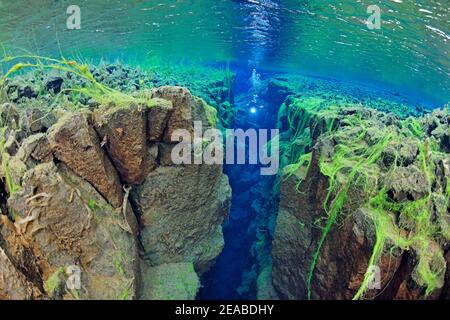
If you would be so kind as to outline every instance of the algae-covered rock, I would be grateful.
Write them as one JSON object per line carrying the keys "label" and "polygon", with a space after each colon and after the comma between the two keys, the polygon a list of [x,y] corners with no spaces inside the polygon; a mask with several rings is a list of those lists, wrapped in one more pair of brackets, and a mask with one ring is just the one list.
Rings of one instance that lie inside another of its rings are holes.
{"label": "algae-covered rock", "polygon": [[12,102],[17,102],[21,99],[25,98],[30,99],[38,97],[38,92],[39,90],[36,84],[19,78],[20,79],[14,79],[8,82],[6,86],[6,91],[9,98]]}
{"label": "algae-covered rock", "polygon": [[145,286],[140,300],[194,300],[200,287],[200,281],[192,263],[174,263],[164,264],[154,267],[150,267],[144,263],[143,270],[143,275]]}
{"label": "algae-covered rock", "polygon": [[42,133],[40,133],[30,136],[23,141],[18,151],[15,156],[25,163],[29,163],[29,168],[32,166],[30,162],[49,162],[53,160],[53,158],[49,143],[46,135]]}
{"label": "algae-covered rock", "polygon": [[411,165],[407,167],[398,167],[393,173],[388,176],[386,183],[388,190],[389,196],[393,199],[398,202],[406,200],[417,200],[422,198],[427,195],[430,187],[429,182],[426,175],[426,172],[420,170],[415,165]]}
{"label": "algae-covered rock", "polygon": [[39,107],[28,107],[21,112],[20,125],[23,131],[28,132],[31,134],[42,132],[44,132],[53,125],[57,121],[56,117],[51,110],[45,110],[45,106],[40,105]]}
{"label": "algae-covered rock", "polygon": [[147,151],[146,140],[146,106],[134,104],[128,106],[120,107],[112,105],[103,106],[94,112],[94,117],[95,129],[104,142],[104,147],[107,151],[115,168],[116,168],[122,181],[128,184],[141,184],[145,176],[146,156]]}
{"label": "algae-covered rock", "polygon": [[[440,147],[441,141],[427,130],[432,115],[417,119],[393,120],[391,115],[358,107],[346,108],[325,107],[321,104],[301,103],[301,99],[287,105],[283,111],[290,119],[281,149],[291,161],[280,178],[280,205],[272,252],[273,262],[273,284],[282,299],[437,299],[444,287],[446,270],[445,251],[449,243],[449,212],[447,169],[448,154]],[[300,137],[309,137],[302,148],[295,148],[295,142]],[[445,125],[440,122],[432,126]]]}
{"label": "algae-covered rock", "polygon": [[56,158],[62,161],[77,174],[89,182],[116,208],[122,205],[124,195],[117,172],[110,160],[101,148],[101,142],[92,125],[91,114],[87,112],[80,112],[78,113],[68,114],[63,117],[53,126],[48,130],[48,139],[52,150]]}
{"label": "algae-covered rock", "polygon": [[16,106],[14,104],[10,103],[5,103],[0,106],[0,121],[3,128],[3,126],[7,126],[12,129],[18,128],[20,119],[19,113]]}

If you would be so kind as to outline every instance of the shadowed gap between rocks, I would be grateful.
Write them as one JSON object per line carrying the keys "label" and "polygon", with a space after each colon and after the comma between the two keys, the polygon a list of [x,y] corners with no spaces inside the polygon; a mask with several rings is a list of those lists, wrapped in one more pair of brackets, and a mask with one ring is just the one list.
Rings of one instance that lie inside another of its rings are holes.
{"label": "shadowed gap between rocks", "polygon": [[[225,247],[212,268],[202,278],[202,285],[197,300],[228,299],[269,299],[274,297],[271,282],[271,265],[270,251],[278,203],[278,192],[274,186],[276,180],[275,176],[262,176],[260,173],[261,165],[252,165],[226,164],[223,171],[228,175],[232,191],[232,203],[230,216],[223,226],[225,242]],[[277,106],[265,97],[263,92],[265,88],[254,86],[251,81],[252,70],[245,69],[237,70],[235,103],[236,117],[232,127],[236,129],[275,129],[276,125]],[[248,144],[246,144],[246,161],[248,164]]]}

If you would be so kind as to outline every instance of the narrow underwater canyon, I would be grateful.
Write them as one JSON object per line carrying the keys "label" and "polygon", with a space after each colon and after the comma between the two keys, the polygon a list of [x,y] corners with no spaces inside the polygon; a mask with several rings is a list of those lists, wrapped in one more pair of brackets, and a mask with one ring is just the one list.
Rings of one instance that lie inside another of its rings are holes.
{"label": "narrow underwater canyon", "polygon": [[[258,294],[257,282],[263,268],[270,258],[271,238],[275,224],[270,224],[270,220],[274,221],[277,205],[277,195],[272,193],[272,188],[276,179],[275,175],[267,176],[260,173],[261,164],[249,164],[250,151],[248,139],[245,144],[246,164],[239,164],[225,165],[224,170],[225,174],[229,177],[232,193],[230,216],[224,227],[224,233],[225,247],[215,264],[203,278],[203,286],[199,293],[198,299],[256,299]],[[233,90],[235,94],[234,105],[236,112],[233,127],[244,130],[252,129],[256,130],[263,129],[269,130],[276,127],[276,110],[264,100],[260,77],[254,69],[240,69],[235,81]]]}
{"label": "narrow underwater canyon", "polygon": [[[73,72],[54,73],[39,69],[9,78],[2,84],[1,196],[0,235],[0,297],[26,299],[442,299],[449,298],[449,280],[450,116],[446,107],[430,111],[399,95],[338,81],[240,68],[229,70],[210,68],[183,71],[177,70],[148,73],[120,64],[86,66],[60,61],[63,68],[73,68]],[[279,129],[280,170],[274,176],[260,175],[261,165],[238,164],[188,165],[173,163],[172,152],[176,145],[170,138],[177,129],[193,130],[195,120],[207,124],[206,128]],[[81,273],[80,289],[70,289],[65,285],[74,268]]]}

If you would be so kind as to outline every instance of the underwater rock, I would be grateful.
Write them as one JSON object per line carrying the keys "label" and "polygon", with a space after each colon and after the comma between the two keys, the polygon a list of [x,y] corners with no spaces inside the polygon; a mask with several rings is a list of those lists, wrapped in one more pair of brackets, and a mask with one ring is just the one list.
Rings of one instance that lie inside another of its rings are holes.
{"label": "underwater rock", "polygon": [[[25,162],[29,159],[32,159],[41,162],[49,162],[53,160],[53,157],[48,140],[46,135],[42,133],[38,133],[29,137],[23,141],[21,146],[18,152],[17,151],[17,156],[22,156],[21,160]],[[21,151],[23,149],[23,157]]]}
{"label": "underwater rock", "polygon": [[400,202],[406,200],[417,200],[422,198],[427,195],[430,188],[426,173],[420,170],[415,165],[411,165],[407,167],[399,167],[390,175],[386,182],[386,184],[388,191],[388,196],[397,202]]}
{"label": "underwater rock", "polygon": [[385,149],[382,156],[383,162],[387,168],[394,164],[394,160],[396,165],[404,167],[407,167],[413,163],[417,157],[419,152],[418,146],[415,140],[406,138],[404,141],[396,141],[389,144]]}
{"label": "underwater rock", "polygon": [[[129,233],[128,223],[125,219],[121,209],[113,209],[89,183],[76,176],[68,169],[63,166],[56,167],[53,163],[40,164],[25,173],[22,188],[11,196],[8,201],[8,207],[15,215],[14,225],[17,231],[16,237],[28,245],[37,261],[46,293],[53,299],[116,299],[123,298],[130,299],[136,296],[138,269],[137,245],[134,236]],[[81,287],[75,290],[70,290],[63,285],[67,279],[67,268],[79,268],[81,273]],[[61,284],[62,290],[56,290]]]}
{"label": "underwater rock", "polygon": [[61,92],[61,88],[64,81],[65,80],[61,77],[57,76],[51,76],[53,77],[49,77],[45,82],[45,88],[46,90],[56,94]]}
{"label": "underwater rock", "polygon": [[151,171],[155,170],[160,163],[159,162],[159,147],[157,143],[151,143],[148,145],[147,152],[147,158],[145,170],[145,176],[147,176]]}
{"label": "underwater rock", "polygon": [[[450,298],[450,268],[448,267],[447,268],[445,279],[445,286],[442,292],[442,294],[441,299],[445,300],[449,300]],[[450,266],[450,251],[447,251],[446,255],[445,255],[447,266],[448,266]]]}
{"label": "underwater rock", "polygon": [[[143,298],[173,298],[194,299],[199,287],[199,276],[209,268],[224,247],[224,242],[221,225],[229,213],[231,190],[220,165],[181,166],[172,164],[171,153],[174,144],[169,139],[169,132],[178,129],[193,130],[193,120],[203,121],[206,129],[217,125],[216,111],[201,99],[192,96],[187,89],[178,87],[166,87],[150,92],[159,97],[149,101],[148,105],[130,104],[117,106],[113,104],[92,106],[90,111],[83,109],[68,111],[62,108],[43,114],[43,101],[20,105],[20,113],[13,104],[3,104],[0,113],[5,122],[4,149],[0,174],[6,184],[1,196],[0,243],[16,271],[36,290],[35,298],[64,299],[132,299],[140,297],[144,287]],[[73,270],[81,271],[81,288],[73,290],[66,286]],[[166,277],[184,282],[185,288],[171,286]],[[1,283],[0,292],[11,292],[9,280],[6,284]],[[142,262],[137,254],[145,250],[146,261]],[[150,266],[141,272],[139,268],[141,264]],[[138,236],[142,238],[143,248],[138,245]],[[134,184],[131,189],[121,183]],[[11,271],[0,269],[0,275]]]}
{"label": "underwater rock", "polygon": [[3,250],[0,246],[0,300],[33,300],[42,298],[42,294],[38,288],[28,281],[24,275],[20,273],[12,263]]}
{"label": "underwater rock", "polygon": [[152,99],[149,105],[149,109],[147,115],[148,131],[147,135],[148,141],[153,142],[162,141],[163,135],[166,129],[169,118],[173,108],[172,101],[156,98]]}
{"label": "underwater rock", "polygon": [[39,97],[38,96],[38,90],[35,84],[20,79],[11,82],[6,85],[6,91],[10,101],[17,102],[23,98],[31,99]]}
{"label": "underwater rock", "polygon": [[80,113],[68,114],[59,119],[57,123],[48,130],[48,139],[52,150],[56,158],[62,161],[77,174],[89,182],[116,208],[122,205],[124,195],[117,172],[106,155],[101,148],[101,142],[92,126],[91,113],[85,112],[78,112]]}
{"label": "underwater rock", "polygon": [[19,113],[16,106],[14,104],[10,103],[5,103],[1,105],[0,106],[0,121],[1,119],[2,126],[6,126],[10,128],[11,129],[18,128],[20,119]]}
{"label": "underwater rock", "polygon": [[187,166],[159,167],[148,175],[144,183],[135,189],[135,199],[139,206],[142,213],[141,220],[143,229],[141,233],[146,257],[151,265],[180,262],[193,262],[197,272],[202,273],[208,269],[213,261],[222,250],[224,243],[221,226],[229,211],[230,206],[231,192],[227,177],[222,174],[222,167],[218,165],[189,165]]}
{"label": "underwater rock", "polygon": [[[281,75],[270,77],[266,82],[267,91],[262,95],[269,104],[273,110],[278,110],[279,106],[289,97],[316,98],[323,100],[323,104],[328,106],[335,105],[343,106],[348,105],[358,105],[389,113],[393,113],[398,117],[403,119],[409,116],[417,117],[425,114],[426,110],[405,98],[394,93],[389,92],[368,87],[362,87],[354,84],[337,81],[316,78],[296,75]],[[385,119],[386,122],[393,119]]]}
{"label": "underwater rock", "polygon": [[269,79],[267,86],[267,91],[265,95],[265,99],[273,106],[280,106],[285,100],[289,95],[295,94],[295,89],[291,87],[288,81],[282,81],[286,79]]}
{"label": "underwater rock", "polygon": [[[42,271],[37,258],[34,254],[30,244],[18,233],[18,230],[11,219],[6,215],[1,214],[0,217],[0,245],[5,252],[9,259],[16,269],[24,275],[26,279],[42,292],[45,292],[42,280]],[[8,208],[7,208],[2,212],[8,212]]]}
{"label": "underwater rock", "polygon": [[145,285],[143,289],[143,293],[140,299],[143,300],[195,300],[198,291],[200,287],[200,281],[198,276],[195,271],[192,263],[174,263],[164,264],[154,267],[150,267],[144,261],[143,272],[143,277]]}
{"label": "underwater rock", "polygon": [[193,132],[193,117],[194,101],[192,95],[186,88],[165,86],[158,88],[152,91],[152,98],[159,98],[171,101],[174,110],[170,113],[165,132],[164,131],[163,142],[168,143],[172,142],[171,138],[174,131],[178,129],[184,129]]}
{"label": "underwater rock", "polygon": [[[316,225],[320,220],[323,213],[323,204],[327,195],[328,183],[328,178],[320,173],[319,161],[324,149],[329,147],[324,143],[324,147],[318,147],[313,151],[312,158],[305,177],[293,175],[289,178],[282,178],[280,206],[272,252],[273,260],[273,282],[282,299],[306,299],[308,295],[307,285],[310,267],[316,244],[320,236],[320,228]],[[331,232],[321,250],[321,254],[318,258],[313,287],[312,299],[351,299],[365,272],[373,244],[375,231],[365,211],[358,211],[353,215],[339,224],[339,228]],[[356,187],[350,191],[352,199],[347,206],[346,211],[356,211],[363,198]],[[388,279],[393,270],[382,270]],[[393,265],[398,264],[399,258],[390,260]]]}
{"label": "underwater rock", "polygon": [[23,131],[19,129],[13,130],[9,130],[8,126],[7,128],[6,126],[5,135],[7,137],[3,147],[5,151],[11,155],[13,155],[17,152],[19,144],[26,137],[26,133]]}
{"label": "underwater rock", "polygon": [[[298,131],[287,130],[283,138],[281,151],[290,159],[290,164],[286,165],[280,178],[280,204],[272,250],[273,266],[272,274],[274,287],[282,299],[437,299],[445,286],[446,263],[444,253],[450,241],[448,189],[448,153],[439,148],[439,140],[426,130],[426,116],[418,119],[393,120],[391,115],[358,107],[336,109],[308,103],[308,98],[287,105],[281,114],[288,114],[291,121],[288,125]],[[298,137],[303,137],[303,148],[296,147]]]}
{"label": "underwater rock", "polygon": [[[49,106],[57,99],[62,98],[65,105],[71,103],[92,108],[98,107],[98,103],[90,96],[84,93],[72,95],[70,89],[83,88],[92,85],[93,81],[110,88],[134,96],[142,96],[146,92],[162,86],[181,86],[187,88],[195,95],[203,99],[221,113],[221,118],[218,119],[219,127],[230,127],[235,115],[232,104],[234,103],[233,92],[234,75],[231,71],[212,68],[206,68],[199,65],[194,68],[179,68],[175,66],[171,69],[146,71],[119,63],[109,64],[102,63],[88,68],[93,78],[92,82],[72,72],[64,72],[50,69],[32,69],[24,74],[16,75],[11,80],[7,80],[11,88],[2,102],[12,101],[22,106],[27,106],[34,101]],[[28,86],[35,89],[36,94],[30,99],[19,95],[16,89],[21,86]],[[67,90],[62,90],[62,83]]]}
{"label": "underwater rock", "polygon": [[173,166],[174,164],[172,160],[172,151],[175,145],[173,144],[163,143],[159,143],[158,145],[159,151],[158,160],[160,165],[163,166]]}
{"label": "underwater rock", "polygon": [[104,142],[103,147],[107,150],[108,154],[122,181],[127,184],[138,184],[143,182],[145,176],[146,156],[147,151],[146,140],[146,106],[134,104],[125,107],[112,105],[103,106],[93,112],[93,116],[95,128],[99,136]]}
{"label": "underwater rock", "polygon": [[[34,160],[38,162],[49,162],[53,160],[53,158],[49,143],[46,135],[42,133],[38,133],[27,138],[23,141],[16,155],[18,157],[25,163],[30,160]],[[30,168],[32,167],[28,166]]]}
{"label": "underwater rock", "polygon": [[30,107],[22,111],[20,119],[20,126],[22,130],[30,134],[41,132],[44,132],[54,124],[55,124],[57,120],[55,115],[51,112],[42,110],[42,108]]}
{"label": "underwater rock", "polygon": [[[10,177],[15,185],[20,186],[22,182],[22,179],[26,171],[33,168],[40,163],[49,162],[53,161],[53,156],[46,135],[41,133],[27,137],[22,143],[15,156],[9,157],[8,164],[8,169],[10,172]],[[4,157],[9,156],[8,154],[3,154]]]}

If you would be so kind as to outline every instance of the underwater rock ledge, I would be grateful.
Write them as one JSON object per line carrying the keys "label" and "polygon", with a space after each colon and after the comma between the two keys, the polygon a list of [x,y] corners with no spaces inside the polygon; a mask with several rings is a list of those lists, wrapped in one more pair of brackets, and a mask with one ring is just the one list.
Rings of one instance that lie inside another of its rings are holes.
{"label": "underwater rock ledge", "polygon": [[340,106],[324,105],[321,100],[308,97],[288,97],[280,108],[279,123],[281,130],[281,152],[284,169],[280,177],[280,204],[272,250],[273,266],[273,284],[281,299],[449,299],[450,195],[450,116],[448,108],[419,117],[401,118],[393,114],[344,103]]}
{"label": "underwater rock ledge", "polygon": [[[171,143],[167,141],[166,134],[177,129],[192,130],[194,120],[211,120],[211,107],[184,88],[167,86],[146,91],[135,103],[114,103],[76,110],[54,109],[46,112],[29,104],[6,103],[0,106],[0,114],[3,126],[1,140],[1,175],[0,256],[0,299],[194,299],[200,285],[199,276],[209,268],[224,246],[221,226],[230,209],[231,190],[221,165],[180,166],[170,162]],[[67,289],[66,283],[74,266],[81,270],[81,289]]]}

